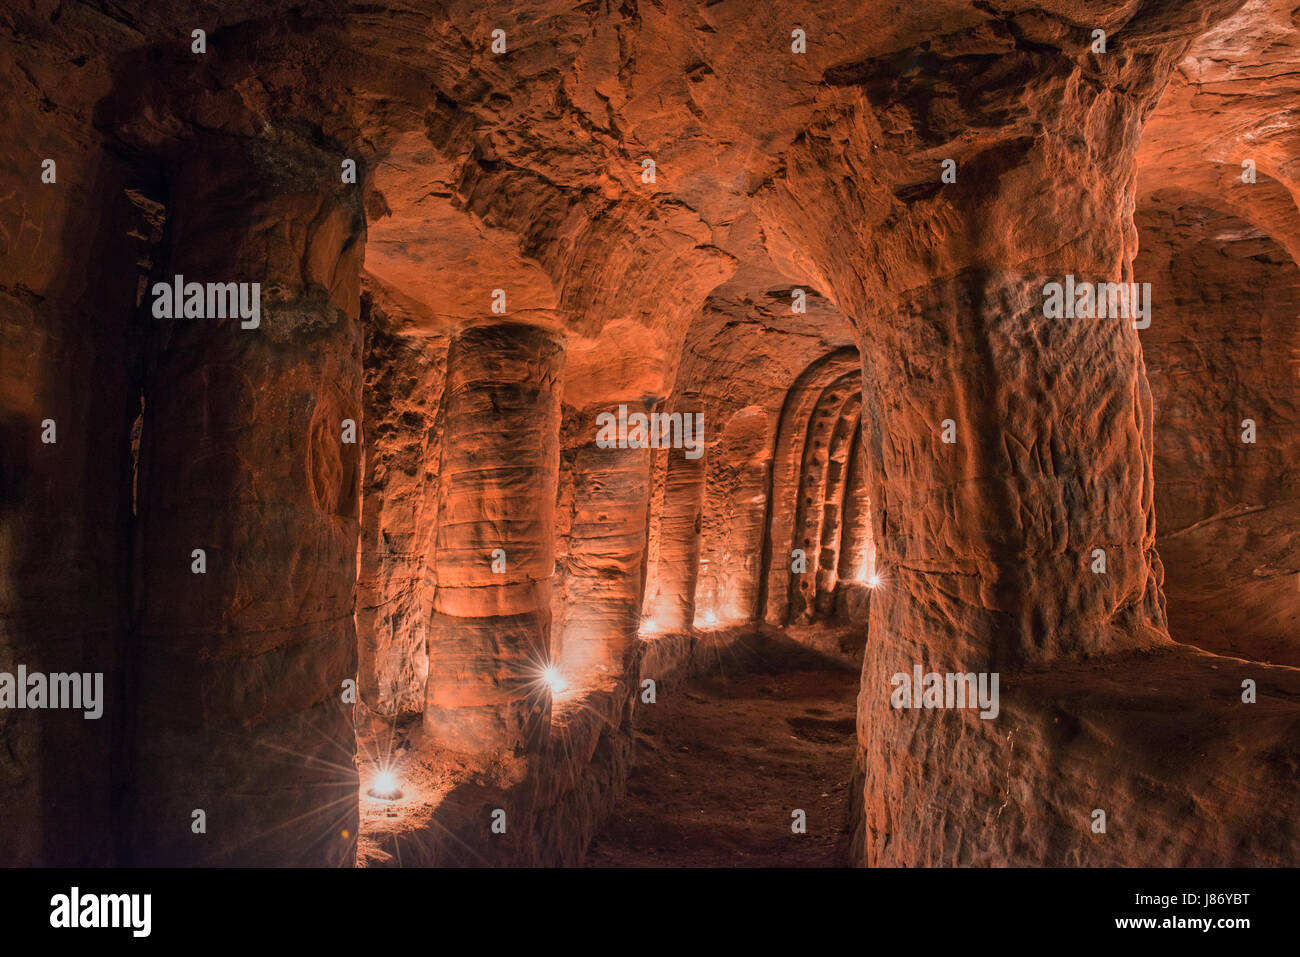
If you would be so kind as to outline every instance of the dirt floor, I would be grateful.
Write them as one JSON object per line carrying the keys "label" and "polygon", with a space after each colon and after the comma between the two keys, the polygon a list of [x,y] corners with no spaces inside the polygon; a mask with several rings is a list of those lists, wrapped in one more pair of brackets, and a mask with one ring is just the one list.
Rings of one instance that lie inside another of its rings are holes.
{"label": "dirt floor", "polygon": [[[847,865],[849,784],[855,746],[855,705],[859,669],[782,642],[764,646],[759,656],[713,676],[692,679],[662,692],[654,705],[637,705],[636,758],[627,796],[590,847],[586,866],[738,866],[827,867]],[[806,834],[793,833],[793,810],[806,812]]]}

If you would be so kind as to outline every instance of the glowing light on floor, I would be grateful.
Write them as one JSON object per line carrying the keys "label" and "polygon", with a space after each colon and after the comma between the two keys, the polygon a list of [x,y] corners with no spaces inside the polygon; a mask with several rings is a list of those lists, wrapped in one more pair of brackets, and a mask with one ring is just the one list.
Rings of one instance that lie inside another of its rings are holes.
{"label": "glowing light on floor", "polygon": [[375,775],[367,792],[369,796],[384,800],[395,800],[402,797],[402,793],[400,789],[395,771],[381,769]]}
{"label": "glowing light on floor", "polygon": [[543,679],[553,695],[558,695],[562,693],[567,689],[568,685],[563,675],[556,666],[550,665],[545,668],[542,675]]}
{"label": "glowing light on floor", "polygon": [[866,583],[869,588],[875,589],[880,587],[883,583],[882,577],[878,574],[872,573],[867,579]]}
{"label": "glowing light on floor", "polygon": [[703,620],[706,625],[715,625],[718,621],[716,614],[712,611],[708,611],[703,615]]}
{"label": "glowing light on floor", "polygon": [[658,630],[658,626],[654,619],[646,619],[642,624],[641,629],[641,633],[646,634],[655,634]]}

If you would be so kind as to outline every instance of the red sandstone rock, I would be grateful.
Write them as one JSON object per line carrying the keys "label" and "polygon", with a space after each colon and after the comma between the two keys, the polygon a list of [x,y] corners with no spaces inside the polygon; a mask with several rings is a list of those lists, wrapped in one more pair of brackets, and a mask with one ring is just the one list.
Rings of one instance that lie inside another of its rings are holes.
{"label": "red sandstone rock", "polygon": [[[9,140],[0,169],[0,430],[0,666],[106,673],[105,722],[0,710],[0,861],[7,863],[351,863],[361,819],[363,863],[575,863],[622,793],[643,689],[715,664],[760,626],[862,661],[852,828],[856,861],[871,864],[1295,864],[1299,588],[1295,331],[1300,306],[1299,22],[1279,0],[1203,0],[1173,4],[1041,2],[1006,12],[962,0],[906,4],[722,3],[617,7],[487,4],[183,6],[24,3],[0,13],[0,115]],[[891,708],[889,678],[912,670],[1001,673],[1000,717]],[[151,283],[173,277],[261,284],[261,325],[154,316]],[[1152,283],[1152,323],[1044,315],[1043,288],[1065,278]],[[704,415],[703,451],[601,447],[595,421],[621,405],[635,413]],[[409,777],[397,825],[359,797],[377,751]],[[854,649],[841,647],[844,620],[864,622]],[[1104,837],[1087,829],[1097,806],[1114,822]],[[498,807],[512,820],[507,840],[489,830]],[[188,829],[196,807],[213,822],[204,836]]]}

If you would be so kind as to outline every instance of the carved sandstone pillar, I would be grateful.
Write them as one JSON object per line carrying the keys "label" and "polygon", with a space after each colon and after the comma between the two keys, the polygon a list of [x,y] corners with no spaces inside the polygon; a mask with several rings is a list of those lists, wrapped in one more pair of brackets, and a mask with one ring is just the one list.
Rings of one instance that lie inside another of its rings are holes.
{"label": "carved sandstone pillar", "polygon": [[701,513],[706,469],[704,456],[694,459],[686,458],[683,449],[669,451],[660,530],[659,558],[656,572],[658,588],[651,613],[659,632],[681,632],[689,629],[694,621],[696,584],[698,579],[701,536]]}
{"label": "carved sandstone pillar", "polygon": [[782,624],[789,620],[792,583],[792,551],[800,546],[798,521],[801,515],[802,490],[805,456],[810,421],[827,385],[861,367],[856,349],[840,349],[815,362],[799,376],[787,395],[778,425],[771,470],[771,482],[768,497],[768,522],[763,559],[763,572],[759,601],[760,619],[771,624]]}
{"label": "carved sandstone pillar", "polygon": [[[831,109],[789,157],[787,177],[766,196],[769,238],[785,232],[790,257],[818,275],[837,305],[854,319],[864,364],[863,417],[875,538],[886,583],[873,594],[858,716],[863,809],[857,823],[854,851],[869,864],[929,864],[1034,858],[1018,844],[1016,820],[1002,813],[1013,743],[1052,725],[1050,711],[1008,699],[998,718],[985,720],[967,710],[935,717],[892,707],[891,676],[919,667],[925,672],[1007,673],[1004,694],[1014,695],[1013,672],[1168,645],[1154,536],[1151,399],[1132,320],[1045,312],[1045,287],[1049,282],[1130,283],[1137,236],[1132,225],[1134,157],[1142,123],[1187,41],[1153,17],[1133,17],[1124,26],[1129,57],[1095,56],[1081,45],[1053,46],[1041,40],[1067,26],[1048,19],[1032,28],[1036,44],[1007,47],[1025,81],[1010,105],[999,77],[969,69],[967,60],[936,58],[924,77],[887,59],[857,66],[849,82],[872,104]],[[958,179],[913,191],[896,172],[907,157],[957,158]],[[924,120],[949,108],[998,133],[975,150],[961,151],[951,128]],[[1096,546],[1108,551],[1108,574],[1091,574],[1087,560]],[[1075,842],[1075,832],[1063,821],[1053,840]],[[917,816],[915,808],[947,808],[943,816]],[[1052,784],[1045,774],[1033,783],[1039,794]],[[947,754],[937,771],[926,755]],[[907,146],[893,154],[895,133]]]}
{"label": "carved sandstone pillar", "polygon": [[845,488],[842,515],[841,543],[838,561],[838,581],[867,581],[875,569],[876,553],[871,518],[871,505],[866,470],[865,445],[862,433],[863,424],[859,420],[848,465],[849,473]]}
{"label": "carved sandstone pillar", "polygon": [[[852,405],[855,410],[861,399],[852,394],[860,391],[859,375],[851,374],[837,381],[824,392],[808,424],[797,514],[795,546],[805,553],[806,569],[801,573],[792,577],[789,610],[791,620],[808,621],[812,618],[823,534],[830,504],[837,501],[834,495],[840,488],[835,478],[841,475],[846,431],[842,426],[845,406]],[[838,453],[841,460],[838,464],[835,457]]]}
{"label": "carved sandstone pillar", "polygon": [[[647,543],[647,511],[651,489],[651,448],[598,448],[594,443],[596,427],[592,416],[592,441],[578,450],[573,467],[574,499],[569,545],[563,639],[557,665],[567,681],[588,687],[622,679],[628,669],[638,632],[644,563]],[[627,402],[630,413],[649,413],[649,405]]]}
{"label": "carved sandstone pillar", "polygon": [[353,617],[359,516],[361,336],[357,320],[364,220],[355,189],[338,184],[338,160],[307,147],[211,142],[190,149],[175,181],[161,282],[237,283],[260,304],[257,318],[214,318],[212,296],[204,291],[201,317],[158,319],[146,385],[139,484],[138,615],[127,667],[132,711],[127,731],[130,793],[129,846],[137,864],[249,864],[346,865],[354,860],[358,788],[351,706],[344,701],[343,682],[356,676],[356,640]]}
{"label": "carved sandstone pillar", "polygon": [[757,610],[767,510],[767,493],[771,459],[770,437],[767,415],[753,408],[736,413],[724,426],[719,440],[709,448],[710,459],[704,497],[705,516],[697,597],[697,623],[730,626],[755,620]]}
{"label": "carved sandstone pillar", "polygon": [[554,528],[564,347],[552,334],[526,325],[507,323],[470,328],[452,340],[448,356],[436,558],[437,587],[429,640],[424,728],[436,744],[475,755],[538,748],[547,727],[550,697],[543,675],[551,654],[551,590],[554,567]]}
{"label": "carved sandstone pillar", "polygon": [[859,393],[846,402],[831,443],[820,545],[817,558],[815,608],[818,616],[825,617],[831,615],[834,609],[834,596],[839,574],[839,556],[843,545],[852,537],[852,530],[845,528],[845,521],[852,504],[849,500],[849,480],[852,469],[851,457],[857,447],[856,434],[860,427],[859,411],[861,398]]}

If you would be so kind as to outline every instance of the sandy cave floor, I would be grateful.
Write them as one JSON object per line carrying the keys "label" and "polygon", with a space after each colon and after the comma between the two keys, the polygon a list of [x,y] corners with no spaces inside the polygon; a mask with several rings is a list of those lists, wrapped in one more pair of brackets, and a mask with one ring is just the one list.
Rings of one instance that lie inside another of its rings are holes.
{"label": "sandy cave floor", "polygon": [[[626,796],[592,844],[585,862],[587,866],[824,867],[847,865],[849,787],[855,741],[855,704],[859,671],[812,653],[789,649],[770,649],[755,672],[694,678],[662,692],[655,704],[638,707],[635,762]],[[791,832],[793,809],[806,811],[807,834]]]}

